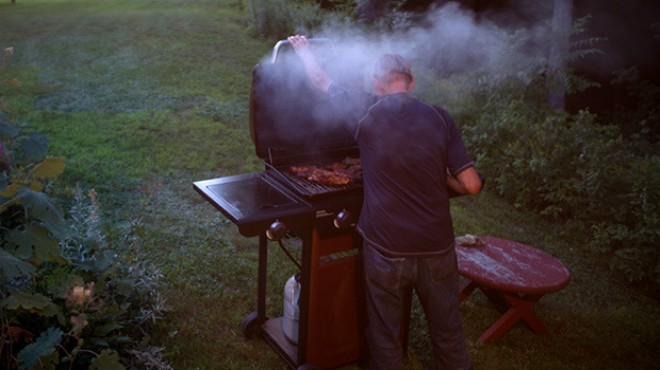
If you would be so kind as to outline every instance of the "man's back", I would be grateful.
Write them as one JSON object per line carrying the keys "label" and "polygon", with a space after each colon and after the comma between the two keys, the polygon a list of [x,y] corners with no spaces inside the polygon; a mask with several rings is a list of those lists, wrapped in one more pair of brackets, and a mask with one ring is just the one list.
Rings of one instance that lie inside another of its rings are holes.
{"label": "man's back", "polygon": [[360,148],[365,184],[365,199],[363,212],[360,219],[360,229],[368,239],[386,248],[393,253],[433,253],[443,249],[453,242],[446,184],[446,168],[451,165],[462,166],[471,164],[471,159],[460,151],[449,152],[457,138],[454,123],[443,118],[437,110],[406,93],[382,96],[368,111],[358,124],[356,137]]}

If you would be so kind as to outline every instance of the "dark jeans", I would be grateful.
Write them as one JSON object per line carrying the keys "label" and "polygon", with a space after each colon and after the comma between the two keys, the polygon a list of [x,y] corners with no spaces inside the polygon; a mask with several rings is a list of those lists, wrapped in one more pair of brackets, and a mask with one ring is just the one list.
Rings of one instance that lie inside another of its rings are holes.
{"label": "dark jeans", "polygon": [[369,352],[370,369],[403,369],[403,350],[401,342],[401,327],[405,304],[404,299],[410,296],[411,289],[415,289],[424,310],[432,343],[434,358],[439,369],[472,369],[472,363],[467,353],[459,309],[459,278],[455,251],[452,247],[448,252],[440,256],[428,258],[390,258],[383,255],[365,241],[363,258],[366,282],[365,286],[368,318],[367,337]]}

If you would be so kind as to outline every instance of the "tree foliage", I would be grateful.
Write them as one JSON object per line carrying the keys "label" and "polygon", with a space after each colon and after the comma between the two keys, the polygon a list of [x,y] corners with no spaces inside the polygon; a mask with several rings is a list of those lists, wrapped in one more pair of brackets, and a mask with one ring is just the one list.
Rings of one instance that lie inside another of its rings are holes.
{"label": "tree foliage", "polygon": [[[660,161],[658,155],[658,134],[652,127],[658,123],[657,109],[652,101],[658,96],[658,86],[628,78],[630,94],[638,101],[632,109],[620,107],[610,115],[601,117],[584,110],[574,114],[561,110],[552,110],[543,99],[545,75],[522,72],[520,76],[529,77],[463,74],[442,82],[443,88],[433,94],[437,97],[443,96],[464,131],[466,141],[480,168],[490,180],[489,187],[516,206],[536,210],[549,220],[565,224],[566,235],[572,235],[593,252],[610,254],[610,268],[622,272],[630,282],[644,282],[656,289],[660,286],[660,254],[658,250],[660,189]],[[567,70],[568,81],[581,81],[581,76],[573,77]],[[632,132],[624,135],[621,127],[628,127]],[[531,64],[529,72],[539,69]],[[580,90],[569,87],[568,91]]]}

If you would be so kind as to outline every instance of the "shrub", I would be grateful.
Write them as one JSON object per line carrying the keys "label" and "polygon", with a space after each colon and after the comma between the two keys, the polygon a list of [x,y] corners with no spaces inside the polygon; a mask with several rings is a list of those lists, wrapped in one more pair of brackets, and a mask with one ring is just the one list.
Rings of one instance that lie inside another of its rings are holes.
{"label": "shrub", "polygon": [[[94,190],[85,195],[77,188],[69,218],[72,225],[68,236],[59,242],[60,254],[51,255],[56,262],[34,263],[35,255],[28,259],[30,268],[14,273],[7,266],[21,266],[23,260],[8,252],[12,244],[8,237],[3,240],[3,252],[8,258],[2,266],[4,287],[1,291],[0,314],[2,333],[2,360],[6,368],[26,369],[59,365],[65,368],[83,368],[109,366],[116,368],[143,367],[148,364],[151,368],[168,369],[160,354],[161,348],[153,347],[149,341],[149,329],[167,310],[160,294],[161,276],[158,270],[146,262],[146,258],[138,253],[121,258],[106,240],[99,228],[99,207]],[[125,251],[138,251],[139,238],[129,231],[126,240],[131,242],[122,246]]]}
{"label": "shrub", "polygon": [[487,104],[458,118],[464,125],[466,143],[477,160],[479,168],[486,173],[492,189],[518,207],[530,208],[556,222],[564,223],[584,238],[586,245],[595,251],[612,252],[611,267],[624,272],[630,281],[653,281],[660,285],[657,244],[660,227],[658,220],[658,191],[660,187],[660,164],[657,156],[639,151],[636,144],[625,139],[618,126],[598,124],[596,115],[583,111],[572,115],[565,112],[547,109],[544,104],[521,98],[513,100],[495,109]]}

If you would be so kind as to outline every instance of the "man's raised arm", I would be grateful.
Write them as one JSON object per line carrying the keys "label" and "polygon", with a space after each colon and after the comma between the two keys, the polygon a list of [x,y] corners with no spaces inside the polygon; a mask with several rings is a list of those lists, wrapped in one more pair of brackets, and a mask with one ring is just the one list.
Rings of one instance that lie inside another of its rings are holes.
{"label": "man's raised arm", "polygon": [[297,35],[288,37],[288,41],[292,46],[297,55],[301,58],[305,67],[308,77],[313,85],[320,90],[327,93],[327,92],[332,81],[323,69],[321,68],[312,52],[308,39],[304,36]]}

